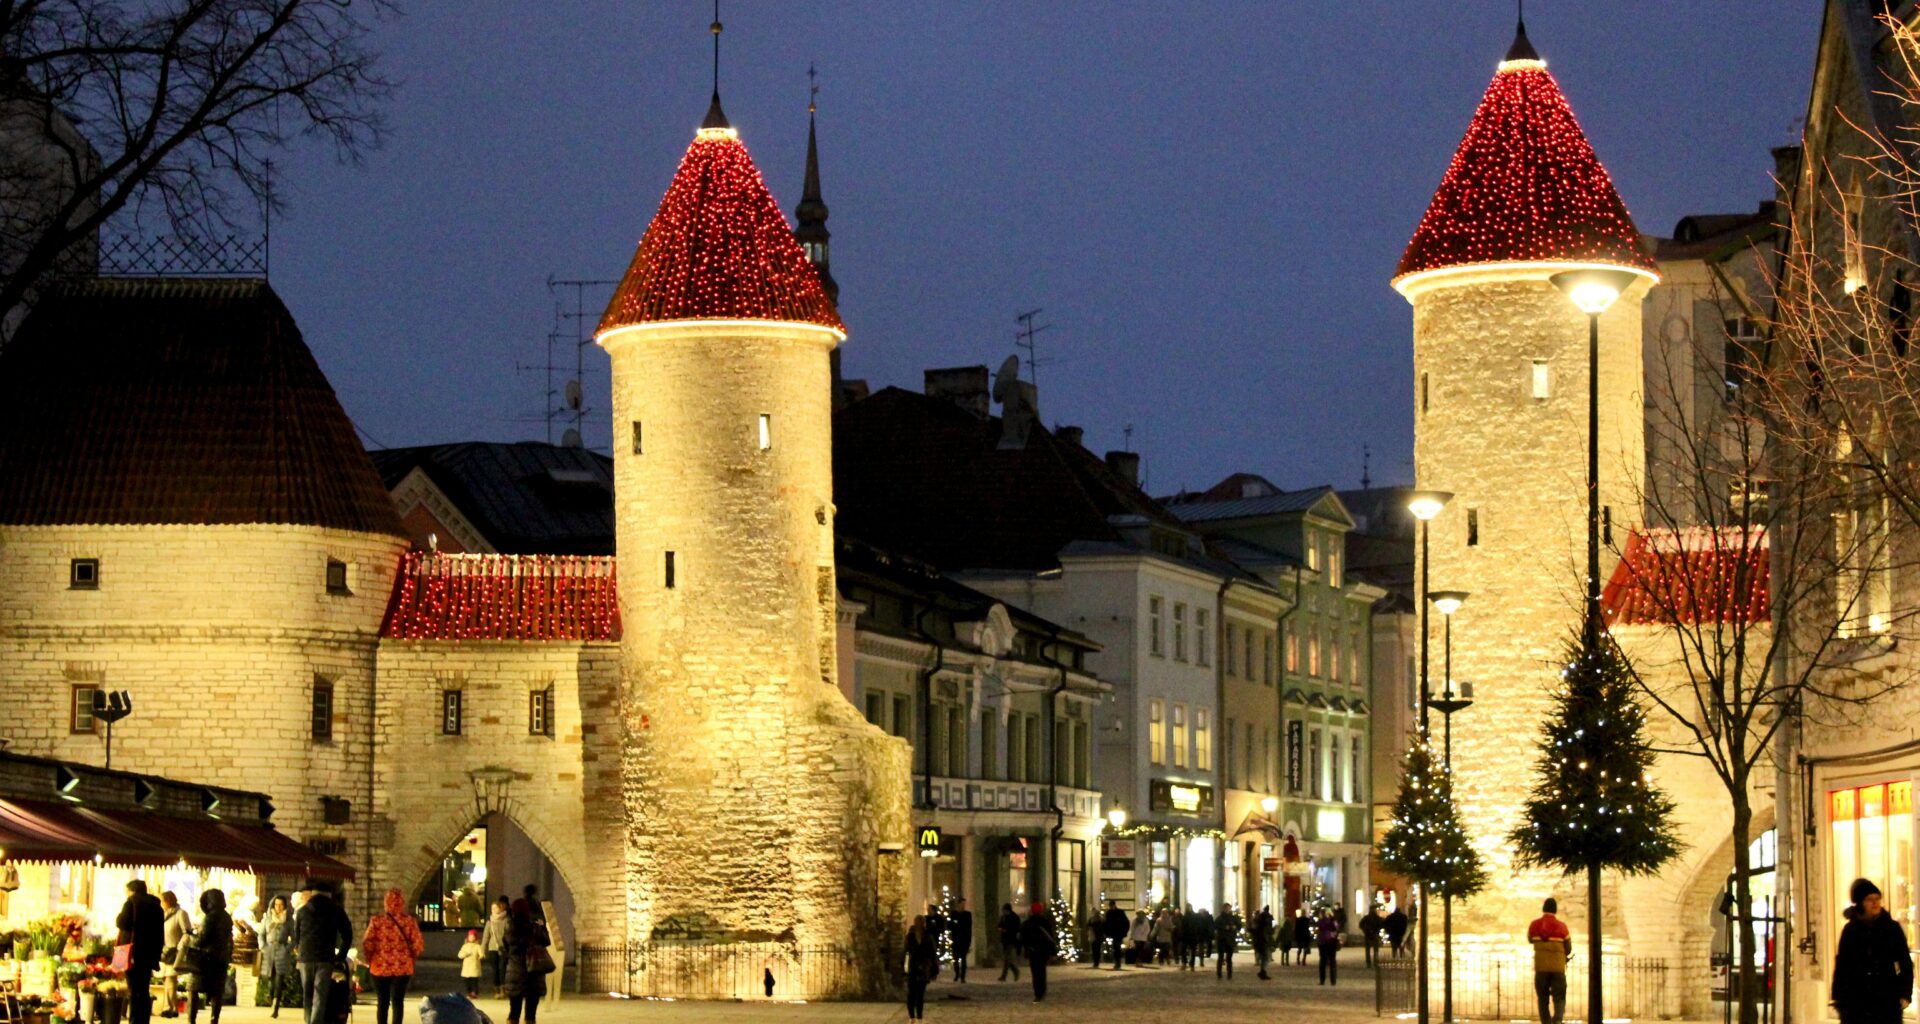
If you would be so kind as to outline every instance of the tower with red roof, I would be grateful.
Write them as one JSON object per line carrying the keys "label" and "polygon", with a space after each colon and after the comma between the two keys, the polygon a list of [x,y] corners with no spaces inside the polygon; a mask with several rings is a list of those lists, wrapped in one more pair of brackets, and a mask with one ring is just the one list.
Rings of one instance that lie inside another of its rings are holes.
{"label": "tower with red roof", "polygon": [[[1557,878],[1514,870],[1510,834],[1533,770],[1538,731],[1567,641],[1580,629],[1585,561],[1588,357],[1586,317],[1548,279],[1561,271],[1600,267],[1629,271],[1636,281],[1600,320],[1599,403],[1600,499],[1613,536],[1623,541],[1638,515],[1643,464],[1641,300],[1658,275],[1623,202],[1523,25],[1486,91],[1396,270],[1392,285],[1413,305],[1416,484],[1454,495],[1431,527],[1429,590],[1466,590],[1471,596],[1452,618],[1452,678],[1472,682],[1474,705],[1453,718],[1455,792],[1497,886],[1454,911],[1456,932],[1507,937],[1555,890]],[[1433,614],[1431,688],[1441,691],[1440,616]]]}
{"label": "tower with red roof", "polygon": [[[595,338],[611,358],[616,534],[621,610],[628,937],[634,944],[693,943],[708,947],[698,959],[642,958],[634,992],[661,990],[647,971],[714,973],[702,991],[732,992],[724,973],[772,968],[778,997],[807,998],[879,994],[886,984],[883,939],[898,933],[907,885],[902,849],[910,833],[907,746],[865,722],[838,688],[829,355],[846,335],[833,302],[724,112],[717,93],[601,321]],[[846,950],[848,969],[812,970],[799,961],[824,949]]]}

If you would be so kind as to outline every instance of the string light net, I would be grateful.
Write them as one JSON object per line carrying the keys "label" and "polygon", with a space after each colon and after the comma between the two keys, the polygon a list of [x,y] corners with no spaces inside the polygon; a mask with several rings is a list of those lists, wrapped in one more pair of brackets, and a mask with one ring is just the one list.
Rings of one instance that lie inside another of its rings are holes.
{"label": "string light net", "polygon": [[614,557],[606,556],[459,554],[411,552],[404,556],[382,627],[383,638],[424,640],[618,641],[621,635]]}
{"label": "string light net", "polygon": [[1770,557],[1765,527],[1762,526],[1639,530],[1630,535],[1602,596],[1602,607],[1610,625],[1665,625],[1711,623],[1753,623],[1770,621]]}
{"label": "string light net", "polygon": [[1427,740],[1417,738],[1402,762],[1401,782],[1392,810],[1391,823],[1379,846],[1378,860],[1387,869],[1420,884],[1435,895],[1469,896],[1485,887],[1487,877],[1479,854],[1461,823],[1451,791],[1451,781]]}
{"label": "string light net", "polygon": [[1603,634],[1590,649],[1577,637],[1571,640],[1562,684],[1552,695],[1552,710],[1544,722],[1534,787],[1525,803],[1522,822],[1511,835],[1523,863],[1572,870],[1597,866],[1637,874],[1650,873],[1677,854],[1680,846],[1670,824],[1675,804],[1649,779],[1654,760],[1645,735],[1645,715],[1636,698],[1634,679],[1617,646]]}
{"label": "string light net", "polygon": [[731,128],[702,129],[689,148],[599,326],[599,332],[642,323],[682,320],[739,319],[812,323],[844,331],[842,321],[743,144]]}
{"label": "string light net", "polygon": [[1397,267],[1395,278],[1452,266],[1493,263],[1559,261],[1605,263],[1656,271],[1654,261],[1642,248],[1632,219],[1543,61],[1509,59],[1494,76],[1437,191]]}

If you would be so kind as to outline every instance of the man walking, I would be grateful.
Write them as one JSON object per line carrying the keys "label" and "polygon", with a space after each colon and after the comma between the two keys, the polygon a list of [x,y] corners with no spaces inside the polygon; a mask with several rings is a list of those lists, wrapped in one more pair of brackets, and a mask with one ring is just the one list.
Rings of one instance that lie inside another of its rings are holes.
{"label": "man walking", "polygon": [[949,927],[952,940],[951,951],[954,963],[954,981],[964,983],[967,979],[967,963],[973,940],[973,916],[968,907],[967,900],[963,897],[956,900],[956,909],[949,922]]}
{"label": "man walking", "polygon": [[1031,905],[1030,914],[1021,927],[1021,941],[1026,955],[1036,1003],[1044,1001],[1047,989],[1047,967],[1057,948],[1057,942],[1045,903],[1036,902]]}
{"label": "man walking", "polygon": [[1543,903],[1541,916],[1529,925],[1527,936],[1534,953],[1534,981],[1541,1024],[1562,1024],[1567,990],[1566,972],[1567,962],[1572,950],[1569,929],[1557,916],[1557,900],[1549,896]]}
{"label": "man walking", "polygon": [[1270,959],[1273,941],[1274,918],[1269,907],[1263,906],[1254,919],[1250,929],[1250,935],[1255,955],[1259,979],[1269,980],[1268,964]]}
{"label": "man walking", "polygon": [[1224,905],[1215,925],[1216,979],[1223,977],[1231,981],[1233,974],[1233,958],[1237,948],[1238,936],[1241,926],[1241,920],[1236,910],[1230,905]]}
{"label": "man walking", "polygon": [[1130,921],[1126,912],[1117,907],[1117,900],[1109,900],[1103,923],[1104,938],[1111,946],[1115,971],[1122,969],[1125,955],[1124,950],[1130,927]]}
{"label": "man walking", "polygon": [[1381,914],[1379,908],[1376,904],[1371,908],[1360,924],[1363,939],[1364,957],[1364,965],[1368,967],[1377,966],[1382,935],[1385,925],[1385,919]]}
{"label": "man walking", "polygon": [[336,970],[345,971],[347,955],[354,941],[351,923],[344,909],[340,908],[330,892],[309,883],[312,894],[296,916],[294,927],[294,947],[306,1000],[306,1024],[326,1024],[332,977]]}
{"label": "man walking", "polygon": [[1403,954],[1403,944],[1408,932],[1409,924],[1408,915],[1396,904],[1395,909],[1385,917],[1384,928],[1394,958],[1399,959]]}
{"label": "man walking", "polygon": [[1020,973],[1018,963],[1020,952],[1022,922],[1009,903],[1003,905],[1003,910],[996,925],[1003,963],[1002,972],[999,980],[1006,981],[1010,972],[1014,980],[1019,980]]}
{"label": "man walking", "polygon": [[117,944],[131,946],[125,977],[130,995],[129,1024],[149,1024],[151,1017],[151,978],[159,965],[163,936],[163,911],[160,901],[149,893],[143,880],[135,879],[127,883],[128,897],[116,920],[119,932]]}

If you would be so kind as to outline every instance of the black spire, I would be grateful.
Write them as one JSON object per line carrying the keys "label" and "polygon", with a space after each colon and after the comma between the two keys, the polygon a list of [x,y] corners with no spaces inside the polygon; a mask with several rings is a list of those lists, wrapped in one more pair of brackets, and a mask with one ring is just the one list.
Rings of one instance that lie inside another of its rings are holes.
{"label": "black spire", "polygon": [[723,27],[719,19],[719,1],[714,1],[714,19],[710,26],[710,31],[713,37],[713,83],[710,107],[701,126],[702,129],[724,129],[732,127],[722,110],[718,88],[720,45],[720,37]]}
{"label": "black spire", "polygon": [[1539,61],[1540,57],[1530,42],[1527,35],[1524,20],[1524,9],[1523,5],[1518,19],[1515,39],[1504,59],[1508,61],[1522,60]]}
{"label": "black spire", "polygon": [[838,306],[839,289],[830,272],[829,248],[830,234],[826,226],[829,212],[821,193],[815,120],[818,85],[812,83],[816,73],[810,65],[809,132],[804,183],[802,197],[795,209],[796,220],[795,237],[802,245],[828,296]]}

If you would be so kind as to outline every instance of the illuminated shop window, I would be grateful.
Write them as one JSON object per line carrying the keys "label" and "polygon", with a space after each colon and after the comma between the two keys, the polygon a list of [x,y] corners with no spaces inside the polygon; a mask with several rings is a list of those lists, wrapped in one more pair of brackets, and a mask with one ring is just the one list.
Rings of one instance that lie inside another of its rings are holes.
{"label": "illuminated shop window", "polygon": [[1829,882],[1834,898],[1831,904],[1834,932],[1842,923],[1837,916],[1849,903],[1848,890],[1854,878],[1869,878],[1882,890],[1885,908],[1904,928],[1911,928],[1914,914],[1914,892],[1912,882],[1913,841],[1911,781],[1896,781],[1830,791],[1828,795],[1830,815]]}

